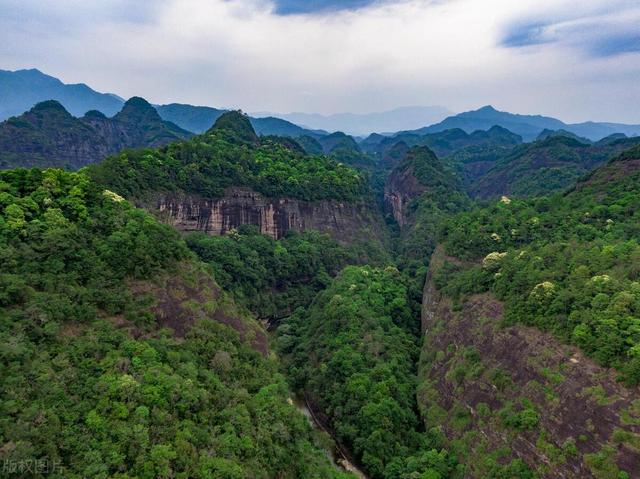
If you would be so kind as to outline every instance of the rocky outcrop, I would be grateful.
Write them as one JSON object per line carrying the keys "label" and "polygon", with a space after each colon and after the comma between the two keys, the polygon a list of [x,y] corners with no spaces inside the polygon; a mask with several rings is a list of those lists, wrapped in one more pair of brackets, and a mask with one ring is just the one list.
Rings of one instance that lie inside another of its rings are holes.
{"label": "rocky outcrop", "polygon": [[194,195],[161,195],[155,198],[154,204],[145,204],[146,207],[155,207],[161,220],[184,232],[201,231],[211,235],[222,235],[242,225],[256,225],[262,233],[279,240],[289,230],[301,232],[311,230],[327,233],[335,239],[344,242],[350,242],[358,240],[383,240],[385,228],[382,220],[373,207],[362,202],[353,203],[331,200],[309,202],[288,198],[268,198],[248,188],[240,187],[227,188],[224,197],[216,199],[209,199]]}
{"label": "rocky outcrop", "polygon": [[[615,372],[601,367],[586,357],[577,349],[560,343],[550,335],[522,325],[502,327],[503,305],[489,293],[471,296],[454,307],[451,300],[439,292],[434,283],[434,276],[448,259],[439,247],[432,257],[430,274],[424,290],[422,320],[424,343],[419,372],[418,402],[427,427],[442,425],[447,438],[466,450],[460,457],[468,468],[467,477],[489,477],[487,457],[493,455],[497,464],[505,465],[516,459],[522,460],[542,478],[640,477],[640,390],[626,388],[617,381]],[[629,475],[618,475],[622,470]]]}
{"label": "rocky outcrop", "polygon": [[407,225],[408,219],[408,215],[407,208],[408,204],[427,190],[418,180],[415,175],[412,167],[407,168],[394,170],[389,177],[385,185],[384,194],[384,199],[385,207],[392,215],[401,228]]}

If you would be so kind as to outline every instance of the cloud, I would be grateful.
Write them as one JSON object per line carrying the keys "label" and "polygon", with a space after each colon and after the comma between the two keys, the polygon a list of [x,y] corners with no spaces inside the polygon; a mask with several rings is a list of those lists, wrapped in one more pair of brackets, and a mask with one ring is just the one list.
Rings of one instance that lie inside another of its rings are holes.
{"label": "cloud", "polygon": [[[176,101],[224,107],[239,107],[249,111],[305,111],[322,113],[379,111],[405,105],[441,105],[459,111],[490,103],[501,109],[555,115],[567,120],[596,119],[639,121],[637,83],[640,67],[633,36],[634,1],[610,0],[584,0],[577,5],[573,0],[467,0],[325,1],[307,2],[288,0],[157,0],[148,3],[125,0],[80,1],[0,0],[0,68],[37,67],[70,83],[85,82],[95,88],[127,96],[140,95],[158,103]],[[606,20],[602,27],[594,28],[592,23]]]}
{"label": "cloud", "polygon": [[608,57],[630,53],[640,52],[640,34],[638,28],[640,24],[640,5],[637,1],[619,0],[612,0],[608,2],[586,2],[583,8],[567,9],[567,5],[560,2],[557,6],[536,14],[539,18],[522,17],[506,25],[500,44],[508,48],[538,47],[550,44],[567,47],[593,57]]}
{"label": "cloud", "polygon": [[276,13],[285,15],[290,14],[300,14],[331,11],[350,10],[361,8],[374,4],[377,0],[275,0],[275,9]]}

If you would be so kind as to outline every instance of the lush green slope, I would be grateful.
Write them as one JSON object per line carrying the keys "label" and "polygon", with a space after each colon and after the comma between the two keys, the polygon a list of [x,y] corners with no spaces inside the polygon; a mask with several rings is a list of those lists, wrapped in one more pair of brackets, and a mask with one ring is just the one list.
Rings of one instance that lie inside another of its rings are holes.
{"label": "lush green slope", "polygon": [[90,168],[90,175],[113,190],[129,197],[140,197],[149,192],[164,191],[181,191],[198,194],[211,198],[223,196],[225,188],[232,186],[248,186],[270,197],[286,196],[309,200],[332,199],[355,200],[368,192],[367,181],[362,174],[333,160],[318,156],[307,156],[277,142],[267,140],[261,143],[246,117],[238,112],[230,112],[221,116],[210,131],[189,141],[174,143],[158,150],[126,151]]}
{"label": "lush green slope", "polygon": [[187,245],[202,259],[213,267],[217,280],[224,289],[233,293],[238,301],[245,305],[259,317],[272,320],[288,316],[299,306],[307,306],[319,291],[327,287],[333,277],[346,265],[360,263],[383,263],[389,254],[377,247],[377,243],[343,246],[326,236],[315,232],[296,233],[291,231],[280,242],[260,233],[254,226],[243,226],[238,231],[220,238],[198,233],[187,237]]}
{"label": "lush green slope", "polygon": [[416,327],[416,312],[412,310],[405,279],[395,268],[377,269],[356,266],[344,269],[327,290],[320,293],[308,310],[299,309],[279,330],[282,349],[289,358],[289,372],[295,384],[328,418],[328,422],[340,441],[349,447],[373,478],[405,478],[418,477],[441,478],[448,477],[455,472],[455,461],[440,449],[440,438],[436,431],[421,432],[416,412],[415,385],[415,370],[418,353],[416,338],[411,332]]}
{"label": "lush green slope", "polygon": [[[193,259],[177,233],[80,174],[51,170],[11,170],[0,173],[0,375],[3,385],[0,395],[0,431],[4,464],[17,464],[43,460],[55,478],[111,477],[170,478],[312,478],[341,477],[318,448],[305,418],[288,403],[288,390],[274,363],[249,347],[234,330],[221,323],[242,315]],[[176,338],[155,323],[167,314],[178,316],[181,309],[191,312],[184,338]],[[168,276],[174,281],[167,287],[154,285],[157,279]],[[181,291],[175,305],[165,296],[177,289]],[[165,309],[154,315],[157,305]]]}
{"label": "lush green slope", "polygon": [[448,253],[464,259],[477,260],[484,258],[483,265],[461,270],[450,267],[439,281],[452,296],[491,288],[506,304],[506,319],[511,322],[522,322],[553,332],[565,341],[576,344],[602,364],[620,369],[629,384],[640,383],[640,253],[640,216],[640,147],[626,152],[595,172],[566,195],[527,201],[503,200],[488,207],[462,214],[448,221],[443,229],[442,237]]}
{"label": "lush green slope", "polygon": [[616,155],[640,142],[639,138],[620,139],[615,141],[589,145],[568,136],[558,135],[518,147],[509,154],[498,159],[489,171],[470,185],[469,191],[472,196],[486,199],[502,195],[511,195],[521,197],[538,196],[565,189],[591,170],[601,165]]}

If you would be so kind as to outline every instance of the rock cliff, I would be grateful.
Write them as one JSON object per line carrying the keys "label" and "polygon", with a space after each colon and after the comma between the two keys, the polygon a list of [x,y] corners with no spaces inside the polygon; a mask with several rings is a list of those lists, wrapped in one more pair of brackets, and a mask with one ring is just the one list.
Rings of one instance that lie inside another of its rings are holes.
{"label": "rock cliff", "polygon": [[328,234],[338,241],[349,242],[360,240],[384,240],[385,225],[374,207],[362,202],[353,203],[331,200],[309,202],[288,198],[269,198],[248,188],[240,187],[227,188],[224,197],[217,199],[209,199],[194,195],[161,195],[141,206],[157,210],[161,220],[184,232],[202,231],[211,235],[222,235],[242,225],[255,225],[263,233],[279,240],[288,230],[299,231],[314,230]]}
{"label": "rock cliff", "polygon": [[427,427],[442,426],[447,437],[469,469],[467,477],[490,477],[491,461],[504,465],[514,460],[523,461],[541,477],[554,478],[621,477],[640,478],[640,391],[624,387],[616,380],[615,373],[599,366],[572,347],[561,344],[553,337],[538,330],[519,325],[502,327],[503,305],[488,293],[472,296],[454,307],[451,300],[439,292],[433,278],[446,261],[457,261],[445,256],[442,248],[437,248],[431,262],[429,276],[424,289],[422,320],[424,343],[419,369],[418,402]]}

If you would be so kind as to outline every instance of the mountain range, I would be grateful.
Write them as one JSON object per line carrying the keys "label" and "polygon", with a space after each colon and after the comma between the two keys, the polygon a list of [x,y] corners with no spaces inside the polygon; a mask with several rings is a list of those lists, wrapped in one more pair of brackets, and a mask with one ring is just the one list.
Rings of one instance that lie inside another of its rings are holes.
{"label": "mountain range", "polygon": [[[283,114],[263,112],[254,113],[250,120],[257,133],[261,135],[275,134],[296,137],[304,135],[315,137],[331,132],[342,131],[355,136],[365,136],[374,132],[387,136],[410,133],[420,135],[458,128],[468,133],[478,130],[488,130],[494,126],[499,126],[521,136],[524,141],[533,141],[545,130],[561,130],[595,142],[616,133],[634,136],[640,135],[640,124],[632,125],[607,122],[586,122],[569,124],[555,118],[538,115],[524,115],[500,111],[488,105],[478,109],[448,116],[452,112],[441,106],[409,106],[383,112],[365,114],[345,113],[326,115],[307,113],[295,113]],[[115,94],[98,92],[83,84],[67,84],[36,69],[11,71],[0,70],[0,121],[25,112],[39,102],[53,99],[61,103],[72,115],[80,117],[87,111],[96,110],[113,117],[122,107],[124,100]],[[218,117],[227,110],[210,107],[173,103],[165,105],[154,105],[162,119],[173,122],[183,129],[196,133],[202,133],[211,127]]]}
{"label": "mountain range", "polygon": [[596,141],[616,133],[622,133],[628,136],[640,136],[640,125],[631,125],[615,123],[608,123],[588,122],[573,124],[567,124],[555,118],[537,115],[523,115],[499,111],[489,105],[476,110],[465,112],[449,117],[438,123],[411,131],[411,133],[420,134],[433,133],[454,128],[459,128],[469,133],[478,130],[486,130],[496,125],[503,127],[523,137],[524,141],[531,141],[535,139],[545,130],[562,130]]}
{"label": "mountain range", "polygon": [[362,114],[350,113],[341,113],[329,115],[323,115],[312,113],[279,113],[263,112],[255,113],[252,115],[258,117],[269,116],[275,116],[306,127],[331,131],[341,131],[354,136],[365,136],[373,132],[393,132],[410,129],[419,128],[442,120],[453,112],[441,106],[406,106],[387,111]]}

